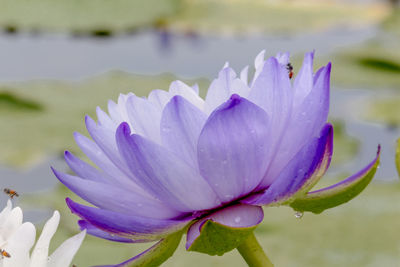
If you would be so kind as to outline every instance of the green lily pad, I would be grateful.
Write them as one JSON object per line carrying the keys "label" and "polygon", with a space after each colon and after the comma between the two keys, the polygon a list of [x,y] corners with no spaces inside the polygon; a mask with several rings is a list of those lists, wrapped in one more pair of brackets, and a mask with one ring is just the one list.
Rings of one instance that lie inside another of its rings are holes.
{"label": "green lily pad", "polygon": [[399,177],[400,177],[400,137],[398,140],[397,138],[396,154],[395,158],[395,162]]}
{"label": "green lily pad", "polygon": [[353,159],[357,155],[360,146],[360,142],[357,138],[347,135],[345,126],[343,121],[336,119],[330,122],[333,124],[334,130],[334,143],[332,160],[331,165],[334,166],[339,166],[344,163],[348,162]]}
{"label": "green lily pad", "polygon": [[[25,166],[29,164],[34,164],[50,156],[61,153],[65,150],[70,150],[81,155],[79,149],[74,143],[73,132],[77,131],[86,134],[84,123],[85,114],[95,117],[95,109],[97,105],[106,110],[108,98],[116,101],[120,93],[133,92],[140,96],[146,95],[155,88],[169,89],[169,85],[176,77],[168,74],[153,76],[146,76],[136,75],[120,72],[113,72],[104,75],[79,82],[36,81],[30,82],[8,83],[0,87],[0,124],[8,126],[2,128],[0,143],[0,162],[16,166]],[[188,81],[188,84],[194,84],[196,81]],[[207,86],[201,86],[204,90]]]}
{"label": "green lily pad", "polygon": [[332,208],[345,203],[349,201],[362,192],[370,182],[374,176],[379,164],[379,154],[378,157],[373,164],[359,173],[343,181],[329,187],[308,193],[304,196],[297,199],[289,205],[295,210],[300,212],[309,211],[318,214],[327,209]]}
{"label": "green lily pad", "polygon": [[382,17],[386,16],[386,10],[381,8],[362,6],[316,2],[312,4],[306,5],[295,2],[250,1],[242,0],[231,1],[225,0],[187,0],[183,2],[181,11],[175,16],[168,17],[166,21],[172,29],[185,32],[198,31],[205,33],[221,34],[222,33],[235,33],[242,34],[266,32],[280,33],[285,32],[295,33],[299,31],[316,31],[330,28],[339,24],[344,24],[354,26],[368,24],[379,21]]}
{"label": "green lily pad", "polygon": [[197,239],[191,245],[188,250],[191,251],[195,251],[203,253],[210,255],[218,255],[220,256],[238,247],[254,230],[257,226],[238,228],[229,227],[213,221],[208,219],[201,227],[201,233]]}
{"label": "green lily pad", "polygon": [[366,43],[341,50],[328,58],[316,58],[318,65],[329,60],[332,60],[332,83],[338,86],[350,88],[373,89],[382,89],[391,88],[398,89],[400,82],[400,38],[394,37],[389,40],[373,39]]}
{"label": "green lily pad", "polygon": [[180,0],[166,0],[162,1],[154,0],[115,0],[111,1],[105,0],[59,0],[55,1],[49,0],[0,0],[0,25],[6,32],[14,32],[19,30],[60,31],[71,31],[78,34],[88,32],[98,36],[110,35],[115,32],[133,30],[143,26],[150,26],[166,16],[170,16],[176,13],[180,6]]}
{"label": "green lily pad", "polygon": [[364,119],[375,122],[384,124],[390,127],[395,127],[400,126],[400,104],[399,106],[400,100],[400,96],[394,95],[390,97],[384,97],[376,99],[371,100],[367,102],[365,110],[362,115]]}

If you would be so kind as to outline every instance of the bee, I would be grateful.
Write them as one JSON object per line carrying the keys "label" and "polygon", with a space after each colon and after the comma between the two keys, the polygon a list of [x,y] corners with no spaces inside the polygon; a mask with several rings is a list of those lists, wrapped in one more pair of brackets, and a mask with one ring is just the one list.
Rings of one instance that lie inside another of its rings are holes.
{"label": "bee", "polygon": [[0,249],[0,253],[2,258],[6,257],[9,258],[12,256],[6,251],[2,249]]}
{"label": "bee", "polygon": [[286,68],[288,71],[289,78],[292,79],[293,75],[294,75],[293,71],[293,67],[290,62],[288,64],[287,62]]}
{"label": "bee", "polygon": [[4,191],[7,195],[10,195],[8,196],[12,199],[14,196],[19,197],[19,194],[14,190],[7,188],[5,188]]}

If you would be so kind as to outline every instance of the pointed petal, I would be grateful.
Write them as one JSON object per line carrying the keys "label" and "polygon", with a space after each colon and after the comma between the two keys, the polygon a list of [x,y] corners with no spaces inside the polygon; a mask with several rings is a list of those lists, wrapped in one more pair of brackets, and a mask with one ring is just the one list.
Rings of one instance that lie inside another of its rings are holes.
{"label": "pointed petal", "polygon": [[316,184],[326,171],[328,168],[332,157],[333,132],[332,125],[327,124],[321,132],[321,136],[319,138],[315,138],[309,143],[302,148],[284,169],[278,177],[272,184],[263,194],[253,196],[242,201],[244,203],[259,205],[279,205],[283,203],[289,203],[296,199],[299,195],[303,195]]}
{"label": "pointed petal", "polygon": [[3,224],[0,228],[0,236],[2,236],[6,241],[11,236],[18,230],[22,223],[23,219],[23,214],[21,208],[17,207],[13,209],[12,209],[8,216],[5,220]]}
{"label": "pointed petal", "polygon": [[30,267],[45,266],[47,265],[49,247],[51,239],[55,233],[58,227],[60,219],[60,215],[58,211],[54,211],[53,216],[47,221],[37,242],[31,255]]}
{"label": "pointed petal", "polygon": [[336,184],[322,189],[311,192],[302,197],[297,199],[289,205],[297,211],[308,211],[319,214],[326,209],[332,208],[347,202],[349,201],[362,192],[370,182],[374,176],[379,164],[380,151],[380,147],[379,145],[376,158],[364,168],[360,171],[352,176]]}
{"label": "pointed petal", "polygon": [[242,80],[245,85],[248,86],[248,72],[249,66],[245,66],[247,67],[244,67],[240,73],[240,80]]}
{"label": "pointed petal", "polygon": [[56,171],[55,169],[52,169],[56,177],[66,186],[72,191],[83,199],[100,208],[118,212],[131,214],[137,216],[141,216],[153,218],[168,218],[175,217],[181,214],[165,205],[161,202],[139,191],[125,190],[124,188],[118,187],[108,184],[82,179],[78,177]]}
{"label": "pointed petal", "polygon": [[3,267],[29,266],[29,252],[33,245],[35,241],[36,229],[32,223],[26,222],[28,223],[24,223],[11,235],[3,249],[4,249],[12,256],[9,258],[3,258]]}
{"label": "pointed petal", "polygon": [[73,258],[79,249],[81,245],[86,234],[85,230],[78,234],[68,239],[61,244],[52,254],[49,258],[49,260],[47,266],[50,267],[66,267],[70,266],[71,262],[72,262]]}
{"label": "pointed petal", "polygon": [[148,100],[150,102],[158,108],[159,110],[163,110],[165,106],[170,100],[172,96],[172,94],[166,91],[158,89],[154,90],[149,93]]}
{"label": "pointed petal", "polygon": [[208,90],[206,98],[206,105],[205,110],[207,114],[210,114],[213,110],[226,101],[227,101],[232,94],[238,94],[243,97],[247,97],[249,90],[246,84],[240,79],[236,78],[236,74],[233,69],[228,67],[221,70],[217,79],[212,82]]}
{"label": "pointed petal", "polygon": [[64,156],[64,158],[66,162],[72,171],[82,178],[94,181],[106,183],[110,183],[113,181],[112,180],[99,170],[88,164],[72,154],[71,152],[67,151],[65,151]]}
{"label": "pointed petal", "polygon": [[129,215],[111,211],[85,206],[77,203],[67,198],[66,201],[68,206],[72,212],[96,227],[111,234],[119,235],[118,236],[135,240],[143,240],[154,241],[180,230],[188,224],[191,218],[183,220],[169,220],[145,218],[144,217]]}
{"label": "pointed petal", "polygon": [[293,104],[297,105],[297,103],[301,103],[306,96],[310,93],[313,87],[313,77],[314,75],[313,70],[313,66],[314,52],[310,52],[312,53],[307,53],[304,57],[303,64],[296,77],[294,81],[294,92],[295,96],[294,99],[295,103]]}
{"label": "pointed petal", "polygon": [[[243,240],[243,238],[246,238],[263,219],[263,211],[261,207],[241,204],[230,206],[201,219],[190,226],[187,235],[186,249],[197,251],[213,255],[221,255],[226,252],[237,247]],[[221,227],[221,231],[212,230],[206,223],[210,221],[216,224],[211,228]]]}
{"label": "pointed petal", "polygon": [[88,138],[84,136],[79,133],[75,132],[74,135],[76,142],[80,148],[96,166],[97,166],[110,176],[113,177],[113,181],[119,184],[128,188],[137,188],[137,185],[129,178],[120,169],[115,166],[98,146],[98,145]]}
{"label": "pointed petal", "polygon": [[7,204],[5,208],[4,208],[0,214],[0,225],[3,225],[4,221],[5,222],[9,215],[12,209],[12,203],[10,199],[7,202]]}
{"label": "pointed petal", "polygon": [[132,172],[138,178],[138,182],[147,190],[153,193],[153,196],[158,198],[173,208],[184,212],[188,212],[213,208],[220,204],[215,194],[209,185],[197,171],[174,154],[163,147],[148,140],[138,135],[130,135],[130,131],[129,127],[126,123],[122,123],[117,130],[117,142],[121,154],[129,165]]}
{"label": "pointed petal", "polygon": [[321,130],[326,123],[329,109],[329,87],[330,65],[324,68],[317,83],[310,93],[298,107],[294,106],[289,120],[280,144],[266,175],[263,180],[262,185],[264,188],[272,183],[287,164],[290,159],[305,145],[313,138],[319,135]]}
{"label": "pointed petal", "polygon": [[166,106],[163,111],[161,122],[161,135],[162,143],[165,147],[174,152],[182,159],[186,161],[193,167],[197,169],[197,141],[203,126],[207,119],[206,113],[204,113],[184,98],[180,96],[174,96]]}
{"label": "pointed petal", "polygon": [[280,65],[285,66],[289,63],[290,54],[287,52],[283,53],[279,52],[275,57],[279,63]]}
{"label": "pointed petal", "polygon": [[161,110],[152,104],[149,100],[133,95],[127,99],[126,104],[126,108],[130,126],[134,129],[135,133],[144,136],[157,143],[160,143],[160,130]]}
{"label": "pointed petal", "polygon": [[169,91],[172,95],[178,95],[183,97],[199,109],[202,110],[204,109],[204,100],[198,96],[194,90],[192,88],[181,81],[177,80],[177,81],[172,82],[170,86]]}
{"label": "pointed petal", "polygon": [[180,242],[182,236],[182,232],[178,232],[163,239],[158,242],[148,249],[136,256],[126,261],[116,265],[96,266],[94,267],[129,267],[152,266],[159,266],[171,257],[177,248]]}
{"label": "pointed petal", "polygon": [[268,117],[264,110],[245,99],[237,95],[233,95],[230,99],[211,114],[206,123],[200,135],[198,143],[198,157],[200,173],[208,182],[223,202],[227,202],[244,195],[253,190],[261,180],[266,169],[266,157],[269,147],[265,144],[269,129],[268,121]]}
{"label": "pointed petal", "polygon": [[98,121],[101,126],[111,130],[115,130],[117,126],[117,124],[109,117],[107,113],[106,113],[99,107],[96,108],[96,112],[98,120]]}
{"label": "pointed petal", "polygon": [[[136,243],[140,242],[141,240],[139,240],[134,240],[117,236],[114,235],[104,231],[94,226],[88,222],[84,220],[79,220],[78,222],[81,231],[86,230],[87,234],[104,239],[116,242],[129,243]],[[147,242],[147,240],[142,240],[143,241],[143,242]]]}

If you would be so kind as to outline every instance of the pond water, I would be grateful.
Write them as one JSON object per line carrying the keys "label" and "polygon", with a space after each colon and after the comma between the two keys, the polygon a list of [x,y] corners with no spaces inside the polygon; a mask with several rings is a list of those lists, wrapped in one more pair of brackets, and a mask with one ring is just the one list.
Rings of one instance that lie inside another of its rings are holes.
{"label": "pond water", "polygon": [[[170,72],[181,77],[202,77],[213,78],[227,59],[237,71],[249,63],[249,59],[253,59],[260,50],[266,49],[268,54],[274,54],[278,51],[290,51],[294,54],[301,54],[315,48],[317,55],[328,55],[344,47],[359,44],[377,35],[379,31],[375,28],[351,29],[336,28],[322,33],[300,34],[293,36],[261,36],[249,38],[189,36],[175,35],[164,32],[148,31],[128,36],[123,36],[103,39],[62,35],[34,35],[30,34],[0,35],[0,82],[17,81],[26,81],[34,79],[47,79],[78,80],[111,70],[117,69],[130,72],[146,74],[155,74],[163,72]],[[378,143],[382,145],[382,163],[376,178],[384,181],[394,180],[397,176],[394,163],[394,142],[400,135],[400,129],[391,129],[383,125],[365,122],[360,119],[363,101],[376,97],[376,93],[371,90],[335,88],[333,85],[331,107],[331,118],[344,120],[347,132],[361,141],[359,154],[353,161],[329,170],[332,174],[345,172],[354,173],[372,159],[375,154]],[[61,159],[53,159],[30,170],[17,170],[6,167],[0,167],[0,175],[7,186],[18,188],[25,193],[30,193],[47,190],[55,187],[58,182],[49,170],[49,164],[63,170],[66,166]],[[43,216],[42,211],[32,211],[27,217],[38,218]],[[380,94],[391,94],[392,90],[380,90]],[[6,199],[1,193],[0,200]]]}

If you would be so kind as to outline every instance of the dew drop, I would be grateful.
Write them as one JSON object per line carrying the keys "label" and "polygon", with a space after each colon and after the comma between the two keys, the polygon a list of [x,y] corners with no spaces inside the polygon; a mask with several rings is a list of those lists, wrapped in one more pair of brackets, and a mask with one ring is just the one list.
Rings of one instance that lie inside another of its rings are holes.
{"label": "dew drop", "polygon": [[239,223],[241,221],[241,217],[236,217],[234,220],[235,223]]}
{"label": "dew drop", "polygon": [[301,219],[303,217],[304,213],[299,211],[297,211],[295,212],[295,216],[297,219]]}

